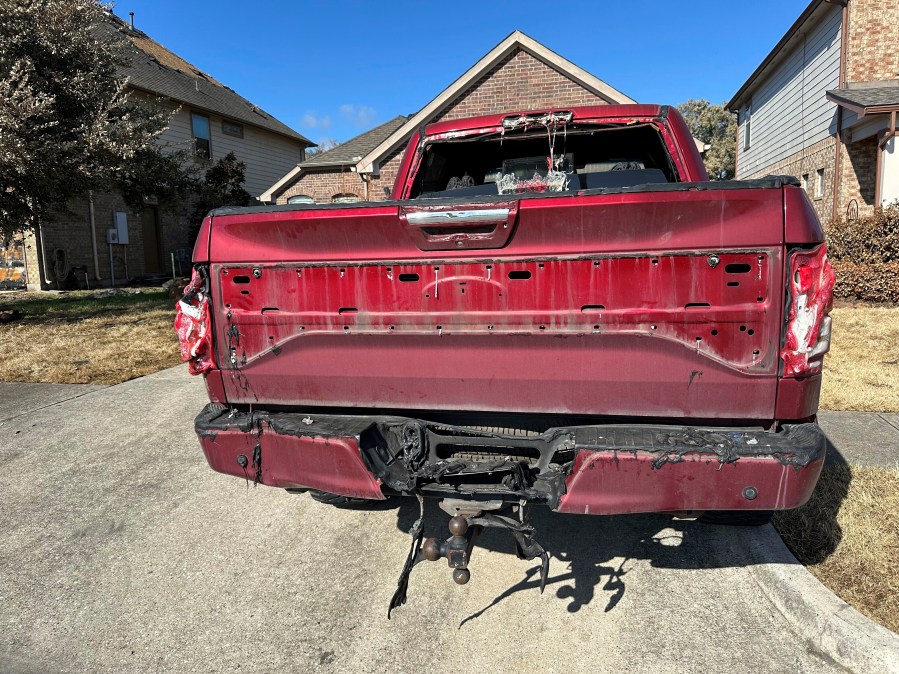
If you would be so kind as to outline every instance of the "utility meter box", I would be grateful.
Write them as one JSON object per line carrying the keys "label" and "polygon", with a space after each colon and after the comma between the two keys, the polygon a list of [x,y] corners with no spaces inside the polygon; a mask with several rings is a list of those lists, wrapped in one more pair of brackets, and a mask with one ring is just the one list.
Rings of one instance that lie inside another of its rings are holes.
{"label": "utility meter box", "polygon": [[115,243],[122,245],[126,245],[129,243],[128,230],[128,222],[127,213],[119,211],[114,213],[114,226],[117,233],[117,241]]}
{"label": "utility meter box", "polygon": [[107,244],[116,244],[119,242],[117,229],[111,228],[106,230]]}

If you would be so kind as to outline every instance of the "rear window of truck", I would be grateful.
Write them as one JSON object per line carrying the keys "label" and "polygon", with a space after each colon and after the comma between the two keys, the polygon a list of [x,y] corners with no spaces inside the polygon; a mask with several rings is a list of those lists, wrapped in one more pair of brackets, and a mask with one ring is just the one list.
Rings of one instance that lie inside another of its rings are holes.
{"label": "rear window of truck", "polygon": [[530,192],[569,192],[587,189],[620,188],[646,184],[678,182],[677,173],[659,129],[653,123],[609,124],[575,124],[524,127],[520,129],[493,131],[457,138],[426,141],[410,198],[462,197]]}

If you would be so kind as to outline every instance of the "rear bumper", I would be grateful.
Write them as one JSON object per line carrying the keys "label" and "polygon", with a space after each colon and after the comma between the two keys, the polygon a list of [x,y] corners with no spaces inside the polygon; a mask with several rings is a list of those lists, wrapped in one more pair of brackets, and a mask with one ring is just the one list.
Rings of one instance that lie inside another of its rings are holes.
{"label": "rear bumper", "polygon": [[825,452],[825,436],[815,423],[785,425],[777,432],[749,429],[648,425],[602,425],[553,428],[523,437],[392,416],[359,416],[261,412],[243,413],[210,403],[196,419],[196,429],[205,455],[212,469],[277,487],[314,489],[355,497],[384,500],[386,493],[420,493],[426,496],[538,502],[560,512],[594,514],[710,510],[777,510],[798,507],[807,501],[820,474]]}

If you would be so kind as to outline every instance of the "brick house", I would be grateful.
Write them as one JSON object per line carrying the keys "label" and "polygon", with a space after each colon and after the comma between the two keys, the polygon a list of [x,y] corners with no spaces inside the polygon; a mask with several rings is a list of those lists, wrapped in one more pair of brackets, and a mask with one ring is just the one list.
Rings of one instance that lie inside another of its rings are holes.
{"label": "brick house", "polygon": [[738,115],[737,154],[737,179],[745,179],[770,174],[789,174],[798,178],[806,189],[823,222],[870,213],[876,207],[899,199],[899,155],[895,144],[896,118],[899,103],[899,4],[896,0],[813,0],[726,106]]}
{"label": "brick house", "polygon": [[634,103],[632,99],[519,31],[515,31],[494,48],[414,115],[397,117],[307,162],[299,163],[262,194],[261,200],[274,203],[325,202],[348,200],[383,200],[394,182],[402,154],[409,137],[424,124],[472,116],[511,111],[588,105]]}
{"label": "brick house", "polygon": [[[108,25],[100,26],[99,31],[117,31],[125,36],[132,61],[121,69],[133,98],[150,98],[175,111],[168,128],[157,141],[165,148],[195,150],[203,163],[214,162],[232,151],[246,166],[245,189],[258,197],[270,184],[303,159],[312,142],[138,30],[110,13]],[[47,289],[59,286],[57,277],[72,267],[86,267],[90,287],[110,284],[113,273],[118,284],[126,278],[172,273],[172,254],[183,272],[189,267],[190,239],[189,204],[178,212],[169,212],[159,207],[151,194],[144,197],[145,207],[138,211],[129,210],[120,195],[113,192],[94,193],[90,198],[68,203],[68,212],[45,224],[25,239],[25,272],[29,289]],[[106,232],[118,222],[127,234],[128,243],[108,245]],[[84,282],[83,272],[77,275]]]}

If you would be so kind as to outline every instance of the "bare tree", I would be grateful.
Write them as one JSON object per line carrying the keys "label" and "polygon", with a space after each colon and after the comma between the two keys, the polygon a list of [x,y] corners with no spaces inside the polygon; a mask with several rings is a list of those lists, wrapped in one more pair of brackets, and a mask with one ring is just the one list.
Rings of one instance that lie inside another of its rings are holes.
{"label": "bare tree", "polygon": [[312,159],[333,149],[340,145],[340,142],[334,139],[321,139],[316,147],[307,149],[305,153],[305,159],[308,160]]}

